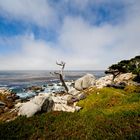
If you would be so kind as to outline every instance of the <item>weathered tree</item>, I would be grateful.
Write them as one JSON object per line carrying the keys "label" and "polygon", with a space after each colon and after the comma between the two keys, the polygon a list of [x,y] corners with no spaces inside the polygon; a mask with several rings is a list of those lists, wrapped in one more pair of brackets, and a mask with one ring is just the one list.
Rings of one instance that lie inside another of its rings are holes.
{"label": "weathered tree", "polygon": [[68,93],[68,88],[64,80],[64,71],[65,65],[66,63],[62,61],[59,63],[56,61],[56,64],[61,67],[61,70],[58,72],[54,72],[55,75],[58,75],[63,87],[64,87],[66,92]]}
{"label": "weathered tree", "polygon": [[107,70],[106,69],[105,74],[112,74],[113,75],[112,82],[114,82],[114,80],[117,76],[118,75],[121,73],[117,70],[112,70],[114,69],[109,70],[111,69]]}
{"label": "weathered tree", "polygon": [[135,81],[140,82],[140,56],[136,56],[136,57],[129,60],[123,60],[119,62],[116,64],[114,64],[108,68],[109,69],[104,72],[107,74],[112,74],[113,76],[113,80],[111,81],[114,81],[115,77],[120,74],[122,73],[126,73],[131,72],[134,74],[136,74],[136,78],[133,80],[137,80]]}

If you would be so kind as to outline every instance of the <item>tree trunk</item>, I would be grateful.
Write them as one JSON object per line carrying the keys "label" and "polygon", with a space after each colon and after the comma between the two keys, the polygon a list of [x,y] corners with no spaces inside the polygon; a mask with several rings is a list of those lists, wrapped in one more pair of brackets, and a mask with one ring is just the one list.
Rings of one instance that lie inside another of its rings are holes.
{"label": "tree trunk", "polygon": [[63,78],[64,74],[63,73],[65,65],[65,62],[61,61],[61,63],[56,62],[57,65],[61,66],[61,71],[59,72],[55,72],[53,73],[59,75],[59,77],[63,87],[64,87],[66,92],[68,93],[68,88],[66,84],[65,85],[64,76]]}
{"label": "tree trunk", "polygon": [[59,73],[60,80],[62,84],[62,85],[65,89],[68,94],[68,89],[67,85],[66,85],[62,75],[60,74]]}

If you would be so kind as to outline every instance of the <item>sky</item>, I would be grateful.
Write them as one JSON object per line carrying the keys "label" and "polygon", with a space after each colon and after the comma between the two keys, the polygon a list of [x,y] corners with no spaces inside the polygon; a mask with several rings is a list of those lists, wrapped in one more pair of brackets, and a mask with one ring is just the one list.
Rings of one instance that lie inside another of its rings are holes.
{"label": "sky", "polygon": [[62,61],[66,62],[66,70],[105,70],[111,65],[123,59],[129,59],[138,55],[140,55],[140,0],[0,0],[0,70],[52,70],[57,69],[56,61]]}

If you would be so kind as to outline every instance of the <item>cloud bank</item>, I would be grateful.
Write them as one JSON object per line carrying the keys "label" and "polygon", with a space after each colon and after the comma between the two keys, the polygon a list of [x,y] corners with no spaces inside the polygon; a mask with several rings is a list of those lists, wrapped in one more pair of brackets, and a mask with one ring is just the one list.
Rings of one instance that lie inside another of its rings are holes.
{"label": "cloud bank", "polygon": [[[18,0],[13,0],[12,3],[8,0],[1,0],[0,5],[0,12],[3,17],[8,18],[8,22],[13,22],[16,20],[22,21],[28,24],[34,24],[39,28],[57,30],[57,39],[46,40],[43,38],[36,38],[36,36],[32,30],[28,31],[23,34],[15,34],[12,36],[0,36],[0,70],[11,70],[9,69],[17,70],[28,69],[30,70],[55,69],[57,68],[55,64],[56,60],[62,60],[66,62],[66,69],[94,70],[105,69],[110,65],[119,61],[123,59],[128,59],[135,56],[140,54],[140,27],[139,29],[140,21],[140,11],[139,9],[140,3],[138,0],[134,0],[133,2],[125,0],[121,1],[123,5],[122,15],[116,17],[113,17],[119,14],[114,14],[110,16],[106,11],[110,12],[111,7],[113,3],[109,0],[108,1],[102,0],[99,1],[95,0],[94,1],[86,0],[82,1],[78,0],[73,0],[72,4],[70,0],[65,0],[58,3],[48,1],[44,0],[33,0],[35,1],[27,0],[22,1]],[[85,16],[87,8],[92,5],[93,11],[87,12],[87,19]],[[103,15],[100,21],[100,23],[96,23],[99,14]],[[70,8],[73,10],[73,13],[67,10]],[[104,8],[100,11],[100,7]],[[117,12],[116,10],[111,13]],[[117,17],[117,21],[115,20]],[[45,35],[49,35],[49,33]]]}

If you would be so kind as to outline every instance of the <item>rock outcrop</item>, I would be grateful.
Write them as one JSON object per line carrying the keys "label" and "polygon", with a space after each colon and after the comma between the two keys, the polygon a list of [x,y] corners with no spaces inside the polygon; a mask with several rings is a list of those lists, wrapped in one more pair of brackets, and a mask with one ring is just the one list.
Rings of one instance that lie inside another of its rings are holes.
{"label": "rock outcrop", "polygon": [[132,82],[132,80],[137,76],[131,73],[123,73],[125,74],[121,74],[117,76],[114,80],[114,82],[118,84],[123,83],[127,84],[126,85]]}
{"label": "rock outcrop", "polygon": [[11,92],[6,88],[0,88],[0,94],[3,95],[7,96],[11,95]]}
{"label": "rock outcrop", "polygon": [[17,94],[12,93],[7,89],[1,88],[0,91],[0,98],[1,106],[2,108],[2,103],[6,104],[3,106],[3,108],[6,107],[9,109],[10,109],[14,106],[15,102],[18,98],[19,97],[15,95]]}
{"label": "rock outcrop", "polygon": [[38,93],[41,92],[45,90],[42,86],[32,86],[30,87],[29,87],[25,90],[30,91]]}
{"label": "rock outcrop", "polygon": [[50,112],[52,110],[54,103],[49,94],[46,96],[47,95],[43,96],[36,96],[32,99],[29,101],[25,103],[21,103],[15,107],[19,108],[18,115],[20,115],[24,116],[24,115],[28,117],[30,117],[34,115],[36,113],[41,111],[46,112]]}
{"label": "rock outcrop", "polygon": [[65,95],[63,95],[59,96],[61,95],[52,96],[53,102],[54,100],[54,106],[53,111],[58,111],[73,112],[78,111],[82,108],[81,107],[75,106],[74,103],[75,102],[80,100],[77,98],[78,100],[73,101],[70,105],[69,102],[73,97],[74,99],[74,96],[67,94]]}
{"label": "rock outcrop", "polygon": [[[86,97],[84,93],[77,92],[80,93],[76,95],[64,94],[60,95],[62,94],[46,93],[40,93],[32,99],[30,101],[23,103],[18,103],[15,107],[18,112],[18,116],[19,115],[30,117],[37,113],[38,112],[45,112],[56,111],[60,111],[73,112],[78,111],[82,108],[75,105],[74,102],[76,102],[85,98]],[[68,103],[71,102],[70,104]]]}
{"label": "rock outcrop", "polygon": [[106,87],[108,85],[112,83],[113,75],[107,75],[107,76],[99,78],[100,79],[96,80],[95,87],[100,88]]}
{"label": "rock outcrop", "polygon": [[94,85],[98,88],[102,88],[105,87],[109,85],[112,85],[113,87],[117,86],[115,87],[121,87],[123,85],[128,85],[133,83],[133,81],[132,81],[135,77],[135,75],[131,73],[123,73],[125,74],[121,74],[117,76],[114,80],[113,82],[113,75],[108,75],[104,77],[102,77],[97,80],[96,79],[96,84]]}
{"label": "rock outcrop", "polygon": [[94,85],[95,83],[95,77],[91,74],[86,74],[86,75],[82,77],[75,81],[75,86],[74,84],[75,89],[80,91],[84,89],[89,88],[89,87]]}

